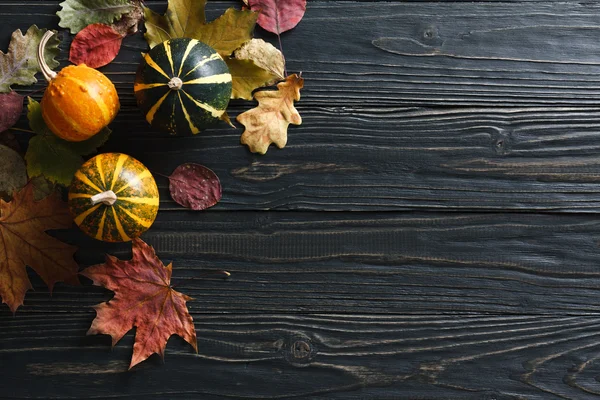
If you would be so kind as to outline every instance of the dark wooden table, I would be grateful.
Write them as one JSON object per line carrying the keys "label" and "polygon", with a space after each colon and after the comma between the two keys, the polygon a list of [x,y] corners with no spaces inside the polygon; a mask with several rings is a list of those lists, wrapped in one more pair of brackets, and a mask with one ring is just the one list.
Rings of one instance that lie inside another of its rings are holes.
{"label": "dark wooden table", "polygon": [[[87,282],[79,289],[58,284],[52,298],[38,277],[31,273],[35,288],[14,318],[5,305],[0,310],[0,398],[264,399],[296,398],[379,399],[593,399],[600,393],[600,8],[599,2],[403,2],[310,0],[307,15],[298,28],[282,37],[290,71],[303,71],[307,83],[299,107],[305,124],[290,129],[289,145],[283,150],[272,148],[265,157],[254,155],[238,143],[241,131],[222,126],[193,138],[170,138],[149,129],[135,105],[132,88],[134,72],[146,45],[141,35],[127,38],[118,59],[103,70],[117,85],[123,107],[113,126],[114,134],[103,150],[126,152],[166,175],[183,162],[200,162],[217,171],[225,188],[222,203],[206,212],[186,212],[169,199],[165,181],[160,179],[161,209],[156,225],[144,237],[165,261],[173,261],[177,289],[196,298],[189,305],[198,331],[199,355],[176,336],[169,341],[164,364],[157,355],[128,373],[134,333],[130,332],[111,352],[109,336],[84,336],[95,314],[91,306],[110,298],[110,293]],[[6,50],[11,31],[32,25],[57,29],[58,0],[2,1],[0,5],[0,48]],[[76,258],[82,267],[101,262],[105,251],[126,259],[131,245],[111,245],[93,241],[74,229],[55,234],[80,248]],[[203,270],[226,269],[233,274],[228,281],[200,278]],[[240,1],[209,1],[210,18]],[[63,34],[61,63],[66,66],[70,36]],[[232,116],[249,108],[250,102],[233,102]],[[147,1],[153,9],[164,11],[165,1]],[[44,87],[41,83],[20,93]],[[25,117],[17,126],[27,128]]]}

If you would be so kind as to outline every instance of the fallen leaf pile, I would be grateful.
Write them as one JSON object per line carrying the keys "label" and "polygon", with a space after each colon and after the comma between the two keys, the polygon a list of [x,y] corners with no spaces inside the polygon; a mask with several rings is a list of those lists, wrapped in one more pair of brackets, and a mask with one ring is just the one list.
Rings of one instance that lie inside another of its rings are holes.
{"label": "fallen leaf pile", "polygon": [[93,281],[94,285],[101,286],[116,293],[109,302],[98,305],[95,308],[97,314],[89,330],[87,335],[106,334],[111,336],[113,346],[131,329],[136,328],[135,340],[130,368],[146,359],[155,352],[163,357],[168,339],[175,334],[183,338],[197,351],[197,344],[195,328],[185,302],[192,299],[171,288],[172,263],[165,267],[156,255],[153,248],[140,239],[133,239],[133,258],[128,261],[122,261],[113,256],[107,255],[105,264],[95,265],[84,270],[81,274]]}
{"label": "fallen leaf pile", "polygon": [[23,302],[26,291],[32,288],[26,270],[26,266],[30,267],[41,277],[51,290],[55,283],[63,281],[72,284],[78,284],[77,274],[78,266],[73,257],[76,247],[65,244],[44,232],[53,229],[65,229],[72,226],[72,218],[65,203],[61,200],[59,195],[55,193],[39,201],[34,201],[34,186],[30,183],[14,195],[14,199],[8,203],[0,199],[0,296],[14,313]]}

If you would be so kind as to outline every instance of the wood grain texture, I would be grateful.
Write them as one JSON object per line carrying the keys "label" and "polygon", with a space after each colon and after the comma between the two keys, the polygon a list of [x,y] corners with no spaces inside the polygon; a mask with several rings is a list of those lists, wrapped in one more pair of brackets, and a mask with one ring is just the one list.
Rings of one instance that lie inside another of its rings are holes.
{"label": "wood grain texture", "polygon": [[[599,6],[593,2],[412,2],[311,0],[303,23],[282,37],[291,72],[302,71],[307,84],[298,106],[305,124],[290,129],[289,145],[283,150],[271,149],[265,157],[253,155],[238,143],[241,130],[223,126],[192,138],[170,138],[150,129],[135,106],[132,87],[135,70],[146,45],[141,35],[127,38],[117,60],[102,70],[116,83],[123,107],[113,125],[113,135],[103,150],[128,152],[156,172],[168,174],[182,162],[200,162],[217,171],[225,190],[220,205],[203,213],[185,212],[168,199],[167,182],[158,178],[162,197],[160,217],[144,239],[155,247],[163,262],[173,261],[176,288],[196,299],[188,304],[198,331],[200,353],[196,356],[179,337],[170,339],[165,363],[155,356],[131,372],[126,372],[133,342],[132,331],[111,351],[108,336],[84,336],[95,314],[90,306],[109,299],[110,293],[87,282],[79,288],[57,285],[51,298],[39,278],[30,273],[35,288],[15,317],[0,307],[0,398],[269,399],[295,398],[318,399],[596,399],[600,394],[598,362],[600,250],[600,165],[597,158],[600,109]],[[0,4],[0,49],[6,49],[11,31],[34,24],[57,28],[58,0],[8,1]],[[81,248],[76,257],[82,267],[102,262],[104,252],[128,258],[131,245],[98,243],[74,229],[53,234]],[[209,19],[240,1],[209,1]],[[231,271],[230,280],[208,279],[202,275],[210,269]],[[63,32],[61,64],[66,65],[70,37]],[[251,106],[238,100],[231,105],[232,117]],[[166,1],[146,1],[157,12],[165,9]],[[24,95],[45,86],[41,83],[18,91]],[[25,117],[17,127],[27,129]]]}
{"label": "wood grain texture", "polygon": [[[111,351],[109,337],[83,337],[92,313],[71,312],[58,320],[42,315],[23,316],[3,323],[20,332],[18,341],[2,332],[0,372],[3,377],[3,398],[114,398],[159,399],[169,398],[236,399],[326,398],[345,399],[545,399],[553,398],[594,399],[600,392],[597,361],[600,320],[596,317],[433,316],[407,317],[397,316],[320,314],[282,315],[263,312],[247,315],[232,314],[212,315],[194,313],[198,333],[200,354],[196,355],[178,337],[169,340],[165,364],[156,355],[134,370],[127,372],[133,337],[129,335]],[[45,335],[38,334],[39,326],[47,326]]]}
{"label": "wood grain texture", "polygon": [[[102,70],[117,84],[123,108],[113,126],[115,132],[105,149],[130,153],[156,171],[167,175],[183,162],[199,162],[215,170],[224,183],[224,198],[216,210],[470,210],[520,210],[598,212],[600,168],[596,155],[600,110],[597,67],[600,51],[595,28],[600,11],[591,3],[527,3],[517,7],[503,3],[385,3],[386,13],[381,13],[382,2],[310,2],[309,12],[298,28],[284,35],[290,71],[303,71],[307,83],[298,107],[305,121],[301,127],[291,127],[289,143],[285,150],[271,149],[266,157],[255,156],[238,143],[242,130],[221,126],[197,137],[173,139],[150,129],[135,105],[132,88],[134,72],[147,45],[140,34],[126,39],[118,60]],[[46,1],[36,4],[36,10],[12,6],[3,18],[18,20],[24,29],[33,22],[43,26],[57,26],[57,2]],[[178,208],[169,198],[166,181],[160,180],[163,211]],[[237,2],[210,2],[211,18]],[[0,47],[5,47],[14,23],[0,25]],[[232,102],[232,117],[251,107],[251,102]],[[66,62],[70,36],[64,35],[62,62]],[[166,2],[147,2],[155,10],[162,10]],[[17,126],[27,128],[25,117]]]}
{"label": "wood grain texture", "polygon": [[[331,213],[208,213],[199,221],[189,221],[190,213],[169,213],[145,237],[165,262],[174,262],[173,285],[195,299],[188,304],[198,330],[200,354],[195,356],[181,339],[171,338],[164,366],[157,357],[127,374],[133,336],[132,332],[111,352],[109,337],[84,337],[95,312],[89,307],[111,297],[103,288],[57,286],[51,299],[39,278],[33,277],[37,291],[28,294],[25,305],[14,318],[5,308],[0,314],[0,375],[4,377],[3,393],[20,397],[53,396],[183,398],[274,398],[314,396],[357,399],[402,398],[476,399],[551,398],[550,394],[576,399],[592,398],[599,389],[596,360],[600,325],[597,305],[600,221],[584,216],[562,216],[523,214],[428,215]],[[74,232],[61,237],[82,247],[77,258],[83,266],[101,261],[104,250],[127,259],[130,247],[93,242]],[[226,268],[233,276],[227,280],[201,278],[203,271]],[[56,382],[68,382],[68,389],[55,386]]]}

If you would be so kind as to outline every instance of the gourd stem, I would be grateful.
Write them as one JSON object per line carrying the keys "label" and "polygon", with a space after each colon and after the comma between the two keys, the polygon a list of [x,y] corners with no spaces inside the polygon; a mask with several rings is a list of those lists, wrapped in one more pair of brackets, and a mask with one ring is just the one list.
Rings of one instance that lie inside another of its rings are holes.
{"label": "gourd stem", "polygon": [[48,41],[55,33],[49,29],[43,36],[39,43],[37,55],[37,60],[41,71],[45,79],[49,82],[57,76],[56,72],[52,71],[45,61],[44,54],[45,47]]}
{"label": "gourd stem", "polygon": [[183,84],[183,81],[178,77],[174,77],[169,81],[168,86],[170,89],[179,90],[180,90]]}
{"label": "gourd stem", "polygon": [[94,205],[101,203],[102,203],[108,206],[111,206],[116,202],[117,198],[116,194],[111,190],[109,190],[95,195],[91,197],[91,204]]}

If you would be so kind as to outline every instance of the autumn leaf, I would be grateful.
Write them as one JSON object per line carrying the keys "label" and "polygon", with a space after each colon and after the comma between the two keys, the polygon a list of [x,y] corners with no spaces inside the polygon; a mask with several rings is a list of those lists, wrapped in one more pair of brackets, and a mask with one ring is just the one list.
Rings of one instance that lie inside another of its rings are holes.
{"label": "autumn leaf", "polygon": [[60,19],[59,26],[65,28],[69,28],[72,34],[77,33],[89,25],[97,23],[110,24],[124,15],[131,12],[135,9],[135,5],[129,0],[67,0],[60,3],[61,10],[56,13]]}
{"label": "autumn leaf", "polygon": [[178,166],[169,178],[170,183],[169,187],[171,196],[175,202],[187,208],[195,210],[204,210],[217,204],[220,200],[222,196],[222,188],[218,176],[211,170],[203,165],[192,163],[187,163]]}
{"label": "autumn leaf", "polygon": [[[269,72],[279,80],[285,80],[285,62],[284,57],[281,51],[271,44],[261,39],[251,39],[234,52],[234,56],[236,59],[245,60],[251,60],[259,67]],[[274,81],[268,84],[276,83]]]}
{"label": "autumn leaf", "polygon": [[302,19],[306,10],[306,0],[248,0],[248,4],[251,10],[259,12],[258,23],[263,29],[276,34],[280,34],[294,28]]}
{"label": "autumn leaf", "polygon": [[140,22],[142,22],[144,16],[144,12],[141,4],[141,0],[130,0],[133,7],[131,11],[121,17],[121,19],[111,25],[110,26],[117,32],[124,36],[137,33]]}
{"label": "autumn leaf", "polygon": [[224,57],[230,56],[240,46],[251,39],[258,15],[251,11],[242,11],[231,8],[227,9],[225,13],[210,23],[206,23],[204,9],[206,1],[186,0],[170,0],[166,14],[162,16],[147,8],[145,10],[145,22],[147,31],[145,37],[151,48],[169,39],[185,37],[199,40],[212,47]]}
{"label": "autumn leaf", "polygon": [[294,105],[294,101],[300,100],[300,92],[304,84],[304,79],[295,74],[290,76],[283,82],[277,85],[278,91],[266,90],[256,93],[254,97],[259,103],[257,107],[241,114],[236,119],[246,127],[241,139],[241,143],[247,145],[252,153],[266,154],[270,144],[274,143],[280,148],[286,147],[287,139],[287,131],[289,124],[301,125],[302,119]]}
{"label": "autumn leaf", "polygon": [[169,39],[176,38],[196,38],[192,35],[205,23],[205,10],[206,0],[169,0],[166,14],[162,16],[148,8],[144,7],[144,14],[146,30],[145,38],[151,48]]}
{"label": "autumn leaf", "polygon": [[102,286],[115,293],[114,297],[106,303],[99,304],[95,308],[97,314],[89,330],[87,335],[106,334],[111,336],[113,346],[129,331],[135,327],[136,331],[130,368],[145,360],[154,353],[164,356],[165,347],[169,338],[174,334],[181,336],[197,351],[197,342],[195,329],[192,318],[185,303],[191,298],[173,289],[170,285],[172,270],[172,263],[165,267],[156,255],[153,248],[140,239],[133,239],[133,258],[128,261],[120,260],[113,256],[107,255],[105,264],[95,265],[84,270],[81,274],[92,280],[94,285]]}
{"label": "autumn leaf", "polygon": [[[37,82],[35,74],[40,71],[36,55],[41,38],[47,30],[45,29],[39,29],[36,25],[32,25],[27,31],[24,36],[20,30],[13,31],[7,53],[0,52],[0,93],[7,93],[11,91],[11,85],[19,85],[24,86],[33,84]],[[44,57],[46,62],[50,68],[55,68],[60,64],[55,59],[59,54],[58,46],[59,42],[57,35],[53,35],[46,46]]]}
{"label": "autumn leaf", "polygon": [[225,60],[232,76],[232,99],[241,99],[252,100],[253,96],[252,94],[255,89],[271,84],[278,80],[277,76],[258,66],[251,60],[240,60],[232,58],[229,58]]}
{"label": "autumn leaf", "polygon": [[253,33],[258,15],[252,11],[238,10],[229,7],[225,13],[215,20],[201,27],[196,33],[195,38],[207,44],[212,47],[224,57],[230,55],[243,44],[252,38]]}
{"label": "autumn leaf", "polygon": [[0,94],[0,133],[10,128],[16,124],[21,115],[23,107],[23,96],[20,95],[13,91],[6,94]]}
{"label": "autumn leaf", "polygon": [[75,64],[85,64],[92,68],[98,68],[108,64],[116,57],[120,49],[123,38],[121,34],[115,31],[112,27],[102,24],[92,24],[83,29],[76,35],[71,44],[69,61]]}
{"label": "autumn leaf", "polygon": [[15,191],[20,189],[27,184],[27,175],[25,163],[21,155],[14,150],[4,145],[0,145],[0,198],[9,201],[12,197]]}
{"label": "autumn leaf", "polygon": [[84,162],[82,156],[94,153],[109,137],[111,132],[109,128],[105,128],[100,132],[87,140],[79,142],[71,142],[61,139],[54,135],[43,120],[39,103],[33,99],[29,97],[28,112],[29,125],[36,135],[31,138],[25,157],[29,177],[43,176],[53,183],[68,186],[77,170]]}
{"label": "autumn leaf", "polygon": [[48,235],[45,231],[53,229],[65,229],[72,226],[72,217],[65,202],[63,202],[58,194],[53,194],[39,201],[34,200],[33,185],[27,184],[23,189],[15,193],[14,199],[8,203],[0,199],[0,296],[14,313],[22,304],[26,293],[32,287],[27,275],[26,266],[30,267],[39,275],[52,291],[54,284],[62,281],[72,284],[78,284],[77,274],[78,266],[73,258],[76,248]]}

